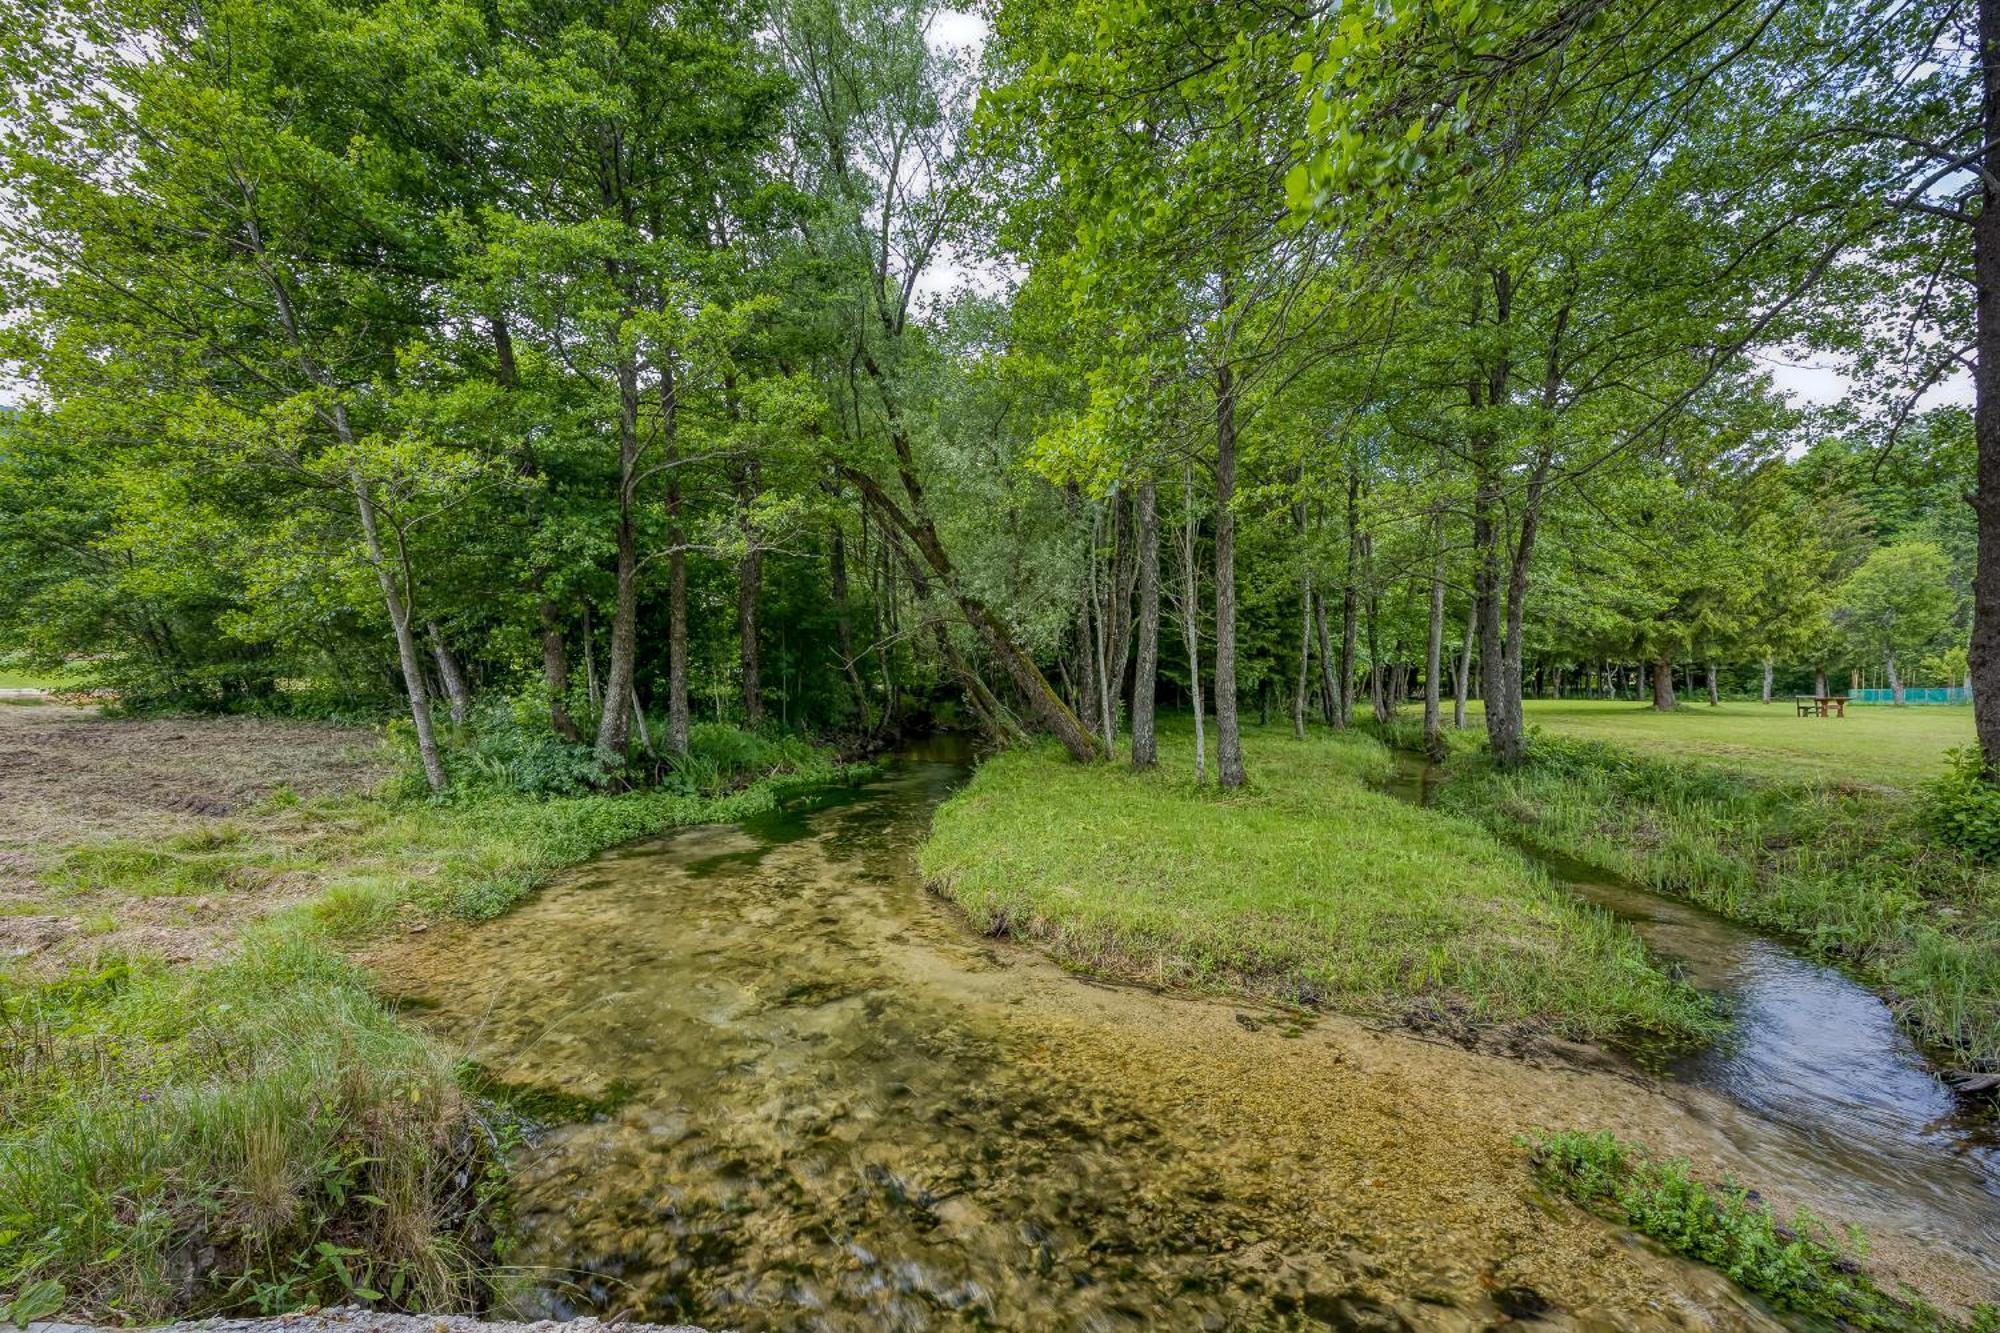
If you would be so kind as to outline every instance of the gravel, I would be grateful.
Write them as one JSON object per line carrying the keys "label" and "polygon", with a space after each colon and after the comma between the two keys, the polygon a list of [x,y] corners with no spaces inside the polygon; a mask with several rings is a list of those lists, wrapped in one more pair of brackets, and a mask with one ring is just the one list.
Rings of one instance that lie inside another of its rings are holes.
{"label": "gravel", "polygon": [[[600,1333],[600,1329],[622,1333],[706,1333],[702,1329],[685,1325],[668,1326],[622,1322],[609,1326],[592,1317],[568,1322],[490,1322],[467,1316],[401,1315],[345,1307],[335,1309],[261,1318],[190,1321],[166,1326],[175,1333]],[[95,1329],[81,1325],[47,1322],[28,1324],[27,1333],[100,1333]]]}

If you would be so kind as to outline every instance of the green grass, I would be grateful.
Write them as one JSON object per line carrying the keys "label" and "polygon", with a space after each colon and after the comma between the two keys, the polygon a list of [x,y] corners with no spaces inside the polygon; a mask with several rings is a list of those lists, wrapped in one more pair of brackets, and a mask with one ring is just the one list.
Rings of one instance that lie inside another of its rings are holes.
{"label": "green grass", "polygon": [[52,690],[61,689],[74,684],[76,679],[70,673],[60,670],[32,670],[0,665],[0,689],[18,689],[22,688]]}
{"label": "green grass", "polygon": [[1502,771],[1475,754],[1454,755],[1438,797],[1440,808],[1485,822],[1495,832],[1601,866],[1630,880],[1792,937],[1811,953],[1844,964],[1886,996],[1911,1032],[1948,1062],[1968,1068],[2000,1068],[2000,873],[1938,843],[1922,828],[1916,802],[1897,791],[1818,779],[1774,780],[1710,763],[1660,757],[1605,743],[1544,735],[1519,771]]}
{"label": "green grass", "polygon": [[1161,772],[1137,776],[1124,767],[1077,767],[1047,747],[1003,754],[983,765],[969,786],[940,809],[920,858],[923,871],[983,928],[1036,940],[1069,966],[1114,975],[1211,990],[1244,990],[1368,1011],[1456,1013],[1482,1023],[1527,1023],[1590,1038],[1644,1032],[1685,1039],[1710,1035],[1719,1023],[1698,995],[1654,966],[1629,930],[1554,889],[1511,850],[1470,822],[1408,807],[1368,785],[1386,772],[1387,752],[1368,738],[1319,736],[1301,743],[1276,730],[1252,730],[1245,740],[1253,787],[1229,796],[1191,785],[1189,737],[1176,731],[1163,738]]}
{"label": "green grass", "polygon": [[57,1311],[129,1321],[356,1300],[427,1310],[476,1306],[490,1269],[492,1133],[443,1049],[381,1006],[340,952],[393,923],[433,916],[480,920],[503,912],[558,871],[616,844],[682,825],[739,820],[774,809],[789,794],[854,776],[827,753],[797,741],[706,735],[702,760],[680,790],[540,798],[488,787],[445,801],[358,795],[307,801],[280,791],[257,813],[161,839],[106,841],[69,849],[53,865],[54,901],[76,908],[82,934],[102,934],[116,923],[109,907],[129,897],[212,895],[217,903],[248,902],[278,874],[309,875],[317,891],[279,912],[248,917],[239,954],[189,969],[114,958],[56,980],[0,975],[0,1232],[0,1288],[36,1316]]}
{"label": "green grass", "polygon": [[[1798,717],[1788,696],[1767,706],[1754,702],[1726,702],[1713,708],[1698,699],[1666,714],[1640,702],[1591,700],[1529,700],[1523,705],[1528,724],[1553,734],[1605,741],[1664,757],[1713,762],[1768,778],[1821,780],[1908,789],[1941,771],[1947,750],[1973,743],[1973,729],[1970,706],[1850,706],[1845,717]],[[1477,704],[1469,710],[1468,733],[1484,734]]]}
{"label": "green grass", "polygon": [[0,1068],[0,1291],[16,1291],[36,1315],[64,1311],[124,1321],[155,1321],[180,1313],[237,1308],[267,1310],[359,1298],[427,1308],[467,1308],[480,1288],[491,1203],[484,1189],[490,1140],[443,1050],[377,1003],[358,972],[319,945],[295,935],[267,933],[227,964],[191,970],[120,961],[49,984],[0,990],[0,1030],[10,1057]]}
{"label": "green grass", "polygon": [[1976,1308],[1967,1324],[1952,1320],[1911,1293],[1891,1294],[1873,1282],[1860,1265],[1866,1253],[1864,1237],[1850,1236],[1845,1243],[1808,1211],[1782,1222],[1748,1190],[1728,1180],[1713,1186],[1696,1179],[1684,1160],[1660,1161],[1609,1133],[1564,1132],[1545,1135],[1533,1146],[1536,1175],[1544,1184],[1663,1243],[1678,1253],[1722,1270],[1735,1282],[1771,1300],[1780,1309],[1857,1329],[1933,1333],[1959,1329],[1980,1333],[2000,1331],[2000,1309],[1988,1304]]}

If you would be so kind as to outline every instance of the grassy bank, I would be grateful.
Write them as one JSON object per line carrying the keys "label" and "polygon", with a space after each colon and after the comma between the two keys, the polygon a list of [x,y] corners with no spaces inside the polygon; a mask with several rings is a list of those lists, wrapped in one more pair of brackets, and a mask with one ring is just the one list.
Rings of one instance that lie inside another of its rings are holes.
{"label": "grassy bank", "polygon": [[2000,1068],[2000,874],[1936,843],[1920,826],[1915,801],[1893,790],[1814,778],[1781,781],[1711,763],[1666,759],[1599,742],[1543,734],[1524,769],[1506,773],[1473,754],[1456,755],[1437,799],[1442,809],[1485,822],[1496,831],[1595,864],[1649,887],[1691,899],[1725,915],[1792,936],[1811,952],[1847,965],[1885,994],[1913,1032],[1953,1063],[1972,1068]]}
{"label": "grassy bank", "polygon": [[1526,1023],[1590,1038],[1641,1031],[1687,1038],[1713,1031],[1716,1021],[1696,995],[1651,964],[1633,935],[1600,912],[1555,891],[1513,852],[1469,822],[1409,807],[1371,789],[1388,764],[1381,746],[1358,735],[1295,740],[1274,730],[1254,730],[1245,738],[1252,788],[1228,795],[1192,786],[1189,737],[1167,735],[1159,773],[1139,776],[1122,767],[1078,767],[1047,748],[1004,754],[982,766],[969,787],[941,808],[920,858],[923,872],[986,929],[1035,940],[1069,966],[1106,974],[1214,990],[1244,990],[1380,1013],[1451,1013],[1484,1023]]}
{"label": "grassy bank", "polygon": [[[789,794],[847,776],[831,755],[797,741],[768,741],[715,730],[677,788],[598,796],[532,797],[492,784],[441,803],[351,792],[300,799],[281,787],[232,818],[51,850],[38,876],[40,908],[77,917],[82,931],[62,944],[67,970],[17,965],[0,980],[0,1228],[0,1313],[148,1320],[219,1311],[265,1311],[350,1300],[426,1309],[477,1307],[491,1262],[493,1136],[451,1055],[378,1002],[344,950],[386,930],[417,930],[436,918],[485,918],[502,912],[559,870],[616,844],[682,825],[735,820],[772,809]],[[156,955],[92,952],[91,918],[189,911],[231,923],[209,961],[174,967]]]}

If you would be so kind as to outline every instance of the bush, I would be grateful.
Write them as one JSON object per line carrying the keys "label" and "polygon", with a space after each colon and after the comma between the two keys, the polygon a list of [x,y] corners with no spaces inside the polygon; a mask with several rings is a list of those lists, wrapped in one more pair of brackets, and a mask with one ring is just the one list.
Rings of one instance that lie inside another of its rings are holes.
{"label": "bush", "polygon": [[1919,810],[1924,827],[1940,841],[1983,862],[2000,862],[2000,788],[1987,779],[1980,751],[1970,747],[1950,751],[1947,770],[1921,788]]}

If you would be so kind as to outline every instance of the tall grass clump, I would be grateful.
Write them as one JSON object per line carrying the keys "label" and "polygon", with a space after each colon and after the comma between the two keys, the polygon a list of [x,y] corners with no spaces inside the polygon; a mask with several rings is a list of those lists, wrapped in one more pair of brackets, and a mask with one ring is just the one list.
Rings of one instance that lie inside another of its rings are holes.
{"label": "tall grass clump", "polygon": [[1571,1132],[1543,1134],[1531,1147],[1537,1178],[1592,1210],[1608,1215],[1690,1258],[1721,1270],[1738,1284],[1765,1297],[1784,1310],[1837,1323],[1841,1327],[1909,1333],[1993,1333],[2000,1328],[2000,1309],[1980,1305],[1965,1324],[1955,1321],[1911,1293],[1891,1294],[1880,1287],[1864,1272],[1865,1239],[1856,1233],[1843,1240],[1807,1210],[1783,1222],[1752,1192],[1727,1180],[1715,1186],[1697,1179],[1684,1159],[1661,1161],[1610,1133]]}
{"label": "tall grass clump", "polygon": [[274,1311],[306,1304],[358,1301],[409,1309],[476,1309],[489,1239],[486,1134],[444,1051],[375,1000],[351,965],[297,935],[258,935],[231,961],[193,970],[113,961],[51,982],[0,982],[0,1030],[11,1057],[0,1068],[0,1287],[32,1305],[16,1315],[56,1311],[126,1322],[219,1311]]}
{"label": "tall grass clump", "polygon": [[1845,965],[1883,992],[1918,1038],[1958,1066],[2000,1069],[2000,873],[1936,837],[1924,804],[1892,791],[1820,780],[1782,781],[1740,773],[1716,764],[1649,757],[1609,743],[1538,734],[1526,765],[1508,771],[1478,757],[1461,757],[1439,792],[1439,805],[1529,844],[1589,862],[1659,891],[1684,897],[1725,915],[1785,934],[1822,958]]}

